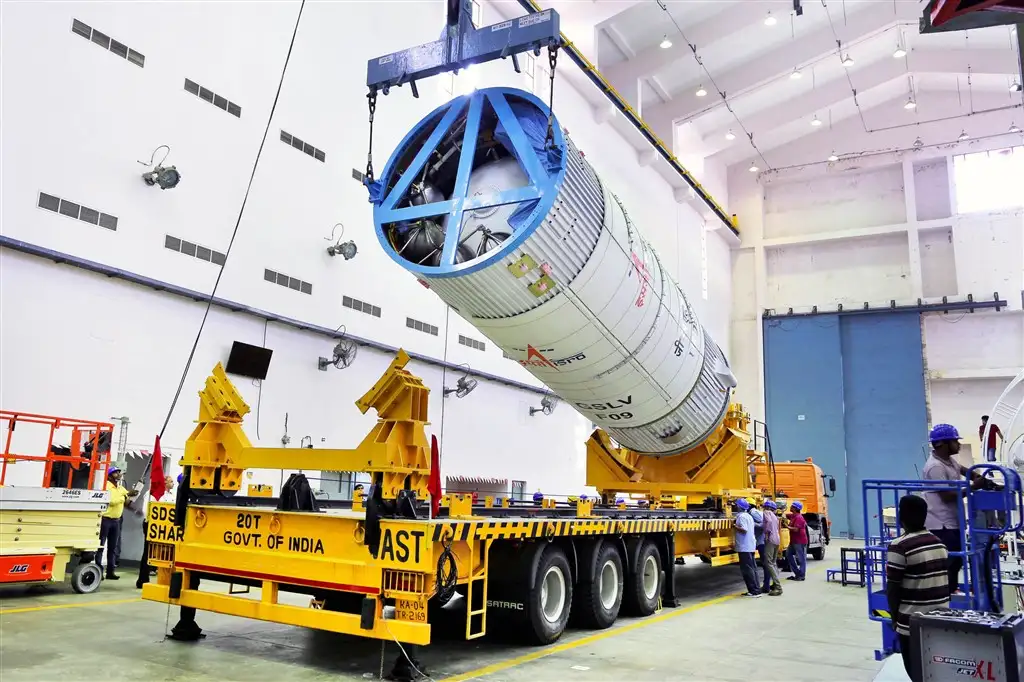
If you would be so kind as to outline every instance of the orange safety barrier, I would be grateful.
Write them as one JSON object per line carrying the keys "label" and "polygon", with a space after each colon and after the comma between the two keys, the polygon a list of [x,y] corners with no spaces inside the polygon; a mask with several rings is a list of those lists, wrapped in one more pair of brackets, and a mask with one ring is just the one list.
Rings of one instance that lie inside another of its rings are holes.
{"label": "orange safety barrier", "polygon": [[[111,452],[114,425],[111,423],[0,410],[0,425],[6,428],[0,473],[0,486],[5,485],[8,465],[21,461],[45,462],[41,487],[50,487],[102,489],[111,460]],[[19,424],[37,424],[49,427],[49,436],[43,455],[34,455],[12,452],[12,440]],[[66,437],[70,443],[66,446],[54,443],[55,439],[62,440]],[[81,485],[82,474],[86,474],[85,485]],[[79,485],[73,484],[78,473]]]}

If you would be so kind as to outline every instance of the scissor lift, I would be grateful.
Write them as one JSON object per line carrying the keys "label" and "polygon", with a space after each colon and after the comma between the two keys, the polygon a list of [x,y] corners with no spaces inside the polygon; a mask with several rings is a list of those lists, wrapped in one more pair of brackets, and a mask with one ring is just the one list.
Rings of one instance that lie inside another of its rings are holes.
{"label": "scissor lift", "polygon": [[[913,480],[864,480],[862,488],[865,536],[865,566],[869,619],[882,625],[882,648],[874,650],[877,661],[901,650],[888,609],[886,573],[886,554],[888,545],[899,536],[898,500],[904,495],[946,491],[955,492],[965,497],[968,505],[958,507],[962,551],[949,554],[963,558],[959,590],[950,600],[950,608],[1000,612],[1003,606],[1000,564],[1000,538],[1007,533],[1015,533],[1021,529],[1021,512],[1024,508],[1021,479],[1017,471],[994,464],[983,463],[970,466],[966,478],[955,481]],[[974,490],[968,482],[976,478],[986,481],[984,487]],[[893,508],[895,516],[886,515],[887,508]]]}

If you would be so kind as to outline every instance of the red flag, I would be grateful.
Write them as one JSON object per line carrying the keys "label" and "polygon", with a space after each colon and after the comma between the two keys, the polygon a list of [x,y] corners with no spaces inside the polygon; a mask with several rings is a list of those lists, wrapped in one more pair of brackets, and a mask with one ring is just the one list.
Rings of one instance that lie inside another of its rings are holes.
{"label": "red flag", "polygon": [[165,478],[162,466],[162,458],[159,434],[156,438],[152,458],[150,473],[150,494],[154,499],[159,500],[166,493]]}
{"label": "red flag", "polygon": [[431,497],[431,514],[432,518],[437,516],[439,512],[441,499],[441,488],[440,469],[438,440],[436,435],[432,435],[431,459],[430,472],[427,487]]}

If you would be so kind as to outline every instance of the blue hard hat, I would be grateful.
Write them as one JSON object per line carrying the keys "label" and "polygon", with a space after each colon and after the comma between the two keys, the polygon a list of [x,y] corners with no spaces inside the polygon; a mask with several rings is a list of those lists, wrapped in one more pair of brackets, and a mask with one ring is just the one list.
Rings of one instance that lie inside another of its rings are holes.
{"label": "blue hard hat", "polygon": [[617,498],[616,497],[615,505],[620,505],[625,504],[625,499],[621,497]]}
{"label": "blue hard hat", "polygon": [[120,468],[116,466],[112,466],[108,469],[107,474],[108,478],[112,476],[117,473],[121,472]]}
{"label": "blue hard hat", "polygon": [[736,504],[739,509],[745,511],[750,508],[750,503],[745,499],[741,498],[736,500]]}
{"label": "blue hard hat", "polygon": [[537,502],[538,501],[543,501],[544,497],[542,492],[538,490],[538,491],[533,494],[533,501]]}
{"label": "blue hard hat", "polygon": [[960,440],[960,436],[956,428],[949,424],[942,423],[934,425],[930,431],[929,438],[930,442],[933,443],[950,440]]}
{"label": "blue hard hat", "polygon": [[177,479],[176,480],[179,485],[182,483],[184,477],[183,473],[180,473],[177,477]]}
{"label": "blue hard hat", "polygon": [[768,509],[775,510],[777,509],[777,505],[774,501],[769,499],[770,500],[765,500],[764,505],[763,503],[764,508]]}
{"label": "blue hard hat", "polygon": [[791,503],[791,508],[797,511],[801,511],[803,509],[803,505],[800,501],[795,501]]}

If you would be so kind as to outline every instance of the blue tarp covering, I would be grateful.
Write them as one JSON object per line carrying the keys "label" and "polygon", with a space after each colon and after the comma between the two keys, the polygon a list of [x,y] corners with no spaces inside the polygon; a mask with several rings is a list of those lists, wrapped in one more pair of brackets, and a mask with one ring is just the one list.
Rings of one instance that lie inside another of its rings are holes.
{"label": "blue tarp covering", "polygon": [[[546,114],[528,102],[508,101],[509,106],[521,126],[529,144],[544,170],[550,175],[557,173],[562,163],[562,154],[560,149],[546,145],[548,119]],[[514,145],[510,134],[499,117],[494,136],[504,147],[511,154],[519,161],[521,168],[524,164],[519,149]],[[538,199],[523,203],[509,216],[508,223],[514,230],[518,230],[522,223],[538,204]]]}

